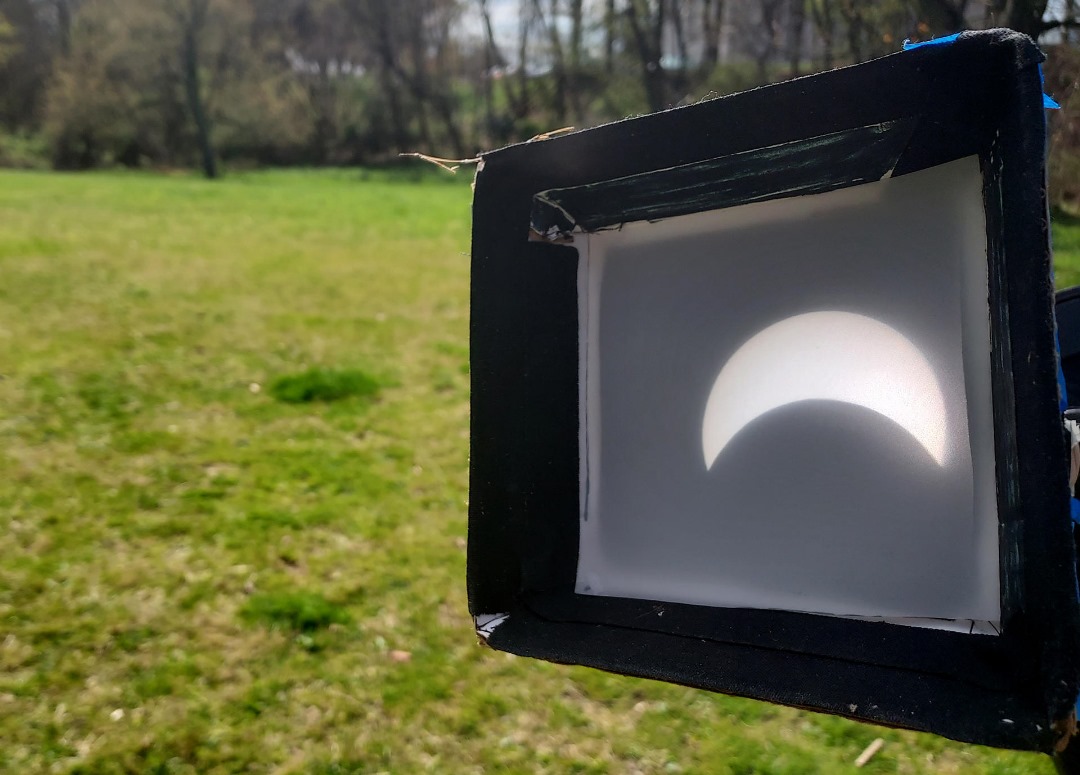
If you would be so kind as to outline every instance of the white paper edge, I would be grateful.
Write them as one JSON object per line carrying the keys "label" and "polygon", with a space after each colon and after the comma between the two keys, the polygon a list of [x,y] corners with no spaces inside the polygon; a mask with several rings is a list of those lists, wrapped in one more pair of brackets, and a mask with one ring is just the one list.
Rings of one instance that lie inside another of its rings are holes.
{"label": "white paper edge", "polygon": [[509,618],[509,613],[498,613],[496,614],[479,614],[474,616],[474,623],[477,634],[486,642],[498,627]]}

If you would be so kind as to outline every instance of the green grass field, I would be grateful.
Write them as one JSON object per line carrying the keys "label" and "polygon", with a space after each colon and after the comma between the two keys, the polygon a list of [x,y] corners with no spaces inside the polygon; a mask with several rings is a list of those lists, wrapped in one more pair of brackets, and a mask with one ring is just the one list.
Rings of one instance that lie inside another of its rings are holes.
{"label": "green grass field", "polygon": [[[468,180],[419,175],[420,181],[354,172],[272,172],[230,177],[216,184],[185,177],[2,173],[0,186],[0,771],[14,773],[485,773],[489,772],[783,774],[851,772],[854,758],[878,735],[887,745],[862,773],[1051,773],[1045,757],[1000,752],[677,687],[515,658],[479,647],[472,632],[464,593],[468,433]],[[1058,232],[1061,281],[1080,281],[1080,220]]]}

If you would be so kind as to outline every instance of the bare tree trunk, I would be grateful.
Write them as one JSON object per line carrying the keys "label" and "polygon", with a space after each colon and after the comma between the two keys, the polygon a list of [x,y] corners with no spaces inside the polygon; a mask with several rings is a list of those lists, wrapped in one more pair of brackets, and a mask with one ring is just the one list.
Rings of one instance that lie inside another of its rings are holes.
{"label": "bare tree trunk", "polygon": [[702,0],[702,19],[704,46],[703,65],[711,68],[719,63],[720,45],[725,4],[725,0]]}
{"label": "bare tree trunk", "polygon": [[614,66],[614,42],[616,31],[616,19],[615,0],[605,0],[604,32],[604,51],[605,69],[609,74],[613,72]]}
{"label": "bare tree trunk", "polygon": [[[391,66],[395,68],[395,72],[408,89],[415,103],[416,116],[419,128],[421,143],[428,152],[443,155],[444,151],[436,147],[428,119],[427,108],[431,98],[426,82],[421,72],[410,74],[403,69],[399,63],[393,60]],[[460,148],[456,148],[455,152],[460,153]]]}
{"label": "bare tree trunk", "polygon": [[[393,142],[398,153],[414,152],[406,107],[403,103],[403,87],[407,81],[396,60],[396,42],[392,24],[386,4],[374,3],[362,5],[349,4],[349,9],[360,28],[368,30],[376,58],[379,84],[389,109]],[[430,143],[430,137],[426,131],[426,117],[421,116],[421,127],[424,131],[423,141]]]}
{"label": "bare tree trunk", "polygon": [[[518,119],[523,119],[528,114],[529,106],[529,95],[527,66],[529,34],[531,18],[531,10],[532,4],[527,0],[521,0],[519,8],[519,39],[517,80],[519,87],[517,103],[518,107],[515,114]],[[510,88],[508,83],[508,94]]]}
{"label": "bare tree trunk", "polygon": [[457,123],[456,112],[452,102],[446,94],[440,91],[436,96],[434,100],[435,111],[442,121],[448,137],[450,144],[458,158],[463,158],[467,156],[465,144]]}
{"label": "bare tree trunk", "polygon": [[840,7],[840,13],[844,18],[846,26],[849,50],[854,63],[862,62],[864,58],[862,37],[864,26],[863,9],[859,4],[860,0],[842,0]]}
{"label": "bare tree trunk", "polygon": [[435,146],[428,115],[429,108],[444,126],[446,141],[458,156],[464,155],[465,144],[458,122],[458,115],[445,64],[451,16],[434,13],[431,4],[378,0],[374,2],[351,3],[348,7],[361,26],[366,29],[369,46],[387,76],[381,81],[394,116],[395,130],[399,144],[404,134],[405,113],[392,91],[399,83],[406,89],[415,109],[415,116],[424,148],[439,153],[447,152]]}
{"label": "bare tree trunk", "polygon": [[505,62],[495,40],[487,0],[478,0],[485,31],[484,64],[485,70],[482,76],[482,83],[486,125],[483,132],[485,139],[490,143],[495,125],[494,100],[494,92],[492,84],[492,75],[495,68],[504,66]]}
{"label": "bare tree trunk", "polygon": [[[465,140],[458,121],[458,112],[453,93],[453,87],[449,78],[450,67],[447,61],[447,51],[451,37],[449,21],[444,18],[440,25],[431,76],[434,85],[431,91],[434,108],[441,119],[450,142],[458,158],[463,158],[468,155]],[[427,67],[427,60],[423,65]]]}
{"label": "bare tree trunk", "polygon": [[764,0],[760,3],[761,17],[761,26],[765,36],[763,45],[756,54],[755,58],[758,68],[759,83],[769,83],[768,64],[775,54],[777,46],[780,0]]}
{"label": "bare tree trunk", "polygon": [[1047,0],[991,0],[995,21],[999,26],[1005,26],[1029,35],[1036,40],[1044,32],[1059,25],[1042,21],[1047,7]]}
{"label": "bare tree trunk", "polygon": [[555,90],[553,96],[552,105],[556,121],[561,124],[565,122],[568,112],[568,105],[574,109],[574,114],[578,114],[576,99],[569,78],[564,48],[557,24],[558,8],[558,0],[551,0],[550,17],[545,11],[541,0],[533,0],[538,19],[547,34],[553,57],[553,73]]}
{"label": "bare tree trunk", "polygon": [[485,60],[489,67],[501,67],[505,66],[506,62],[505,58],[499,48],[495,39],[490,13],[488,6],[488,0],[478,0],[482,16],[485,33]]}
{"label": "bare tree trunk", "polygon": [[788,48],[790,77],[795,78],[800,75],[802,55],[803,34],[805,25],[805,0],[792,0],[790,4],[790,19]]}
{"label": "bare tree trunk", "polygon": [[217,164],[211,138],[211,129],[201,92],[198,40],[204,26],[207,12],[207,0],[189,0],[183,33],[183,66],[185,89],[189,111],[195,125],[197,141],[200,153],[202,170],[207,178],[213,179],[218,176]]}
{"label": "bare tree trunk", "polygon": [[833,11],[832,0],[813,0],[810,5],[815,27],[822,41],[822,63],[824,69],[832,69],[834,65],[834,49],[835,17]]}
{"label": "bare tree trunk", "polygon": [[584,111],[582,103],[581,87],[582,79],[583,45],[584,18],[583,9],[583,0],[570,0],[571,25],[568,78],[568,82],[575,122],[580,123],[584,121]]}
{"label": "bare tree trunk", "polygon": [[679,69],[685,72],[689,59],[687,44],[683,24],[682,11],[682,7],[679,0],[670,0],[671,4],[671,16],[676,39],[676,47],[678,51],[680,60]]}
{"label": "bare tree trunk", "polygon": [[425,101],[416,97],[414,92],[415,112],[419,129],[420,139],[422,146],[427,152],[439,155],[443,155],[444,151],[436,148],[433,138],[428,119]]}
{"label": "bare tree trunk", "polygon": [[334,138],[333,97],[333,87],[329,75],[330,61],[324,54],[317,63],[318,71],[317,76],[310,88],[311,99],[315,110],[313,134],[315,161],[319,164],[326,164],[329,160],[331,147]]}
{"label": "bare tree trunk", "polygon": [[72,12],[70,4],[70,0],[56,0],[56,5],[57,21],[61,55],[66,58],[70,55],[71,39]]}
{"label": "bare tree trunk", "polygon": [[924,19],[929,23],[931,30],[934,34],[948,34],[964,29],[966,25],[966,13],[968,0],[919,0],[917,6],[919,13],[919,18]]}
{"label": "bare tree trunk", "polygon": [[385,64],[380,64],[379,69],[379,81],[388,105],[391,119],[391,129],[397,153],[405,153],[415,149],[409,148],[408,134],[398,88],[389,69]]}
{"label": "bare tree trunk", "polygon": [[644,0],[629,0],[626,12],[638,51],[641,64],[643,81],[650,110],[656,112],[663,110],[668,106],[667,77],[661,63],[661,52],[660,45],[664,19],[664,7],[663,0],[659,1],[655,19],[648,29],[644,26],[650,19],[642,19]]}

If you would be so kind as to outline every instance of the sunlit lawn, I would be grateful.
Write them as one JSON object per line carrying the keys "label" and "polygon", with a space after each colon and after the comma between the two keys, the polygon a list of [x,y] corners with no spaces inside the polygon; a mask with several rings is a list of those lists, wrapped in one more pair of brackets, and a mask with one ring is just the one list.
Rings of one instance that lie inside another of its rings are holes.
{"label": "sunlit lawn", "polygon": [[[0,174],[0,770],[7,772],[215,772],[338,773],[397,772],[782,773],[849,772],[858,753],[878,735],[888,742],[863,773],[1050,773],[1049,759],[998,752],[739,699],[505,656],[476,645],[464,595],[468,423],[468,181],[423,175],[422,182],[356,172],[277,172],[233,176],[217,183],[149,175]],[[1080,222],[1057,234],[1062,281],[1080,280]]]}

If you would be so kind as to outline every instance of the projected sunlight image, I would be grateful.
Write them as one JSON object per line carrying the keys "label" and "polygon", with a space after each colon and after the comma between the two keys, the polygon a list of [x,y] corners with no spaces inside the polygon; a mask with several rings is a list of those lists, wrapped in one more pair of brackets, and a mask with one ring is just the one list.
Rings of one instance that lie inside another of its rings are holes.
{"label": "projected sunlight image", "polygon": [[[793,316],[772,325],[750,338],[726,363],[716,379],[706,404],[702,429],[702,442],[706,468],[711,468],[731,439],[751,422],[770,411],[799,401],[830,400],[863,406],[895,422],[913,436],[939,465],[945,464],[947,418],[944,398],[933,369],[916,346],[896,330],[866,315],[833,311],[822,311]],[[784,364],[785,378],[777,379],[776,364]]]}
{"label": "projected sunlight image", "polygon": [[580,593],[716,606],[774,609],[899,620],[903,623],[992,633],[1000,615],[998,531],[993,434],[985,222],[979,161],[969,158],[903,176],[848,188],[627,225],[574,238],[579,253],[579,307],[581,512],[576,590]]}

